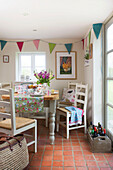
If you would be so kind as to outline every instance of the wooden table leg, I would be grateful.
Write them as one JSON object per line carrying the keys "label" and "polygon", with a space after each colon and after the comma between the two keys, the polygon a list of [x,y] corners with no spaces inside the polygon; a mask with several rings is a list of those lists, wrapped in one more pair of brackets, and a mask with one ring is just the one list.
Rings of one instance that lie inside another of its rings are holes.
{"label": "wooden table leg", "polygon": [[55,121],[56,107],[56,100],[50,100],[50,112],[49,125],[49,134],[50,144],[54,144],[55,136],[54,137],[55,125]]}

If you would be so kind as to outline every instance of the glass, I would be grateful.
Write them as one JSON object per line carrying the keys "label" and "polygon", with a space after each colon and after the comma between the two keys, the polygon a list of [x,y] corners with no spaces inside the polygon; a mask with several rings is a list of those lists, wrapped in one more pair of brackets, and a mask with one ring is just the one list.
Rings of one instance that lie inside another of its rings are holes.
{"label": "glass", "polygon": [[27,75],[31,75],[31,67],[22,67],[21,70],[21,74],[25,76]]}
{"label": "glass", "polygon": [[109,77],[113,77],[113,51],[111,54],[110,52],[107,56],[107,76]]}
{"label": "glass", "polygon": [[25,66],[31,67],[31,56],[29,55],[21,55],[21,65],[22,67]]}
{"label": "glass", "polygon": [[45,67],[45,55],[43,54],[39,54],[41,55],[35,55],[35,67],[41,67],[39,66],[44,67]]}
{"label": "glass", "polygon": [[107,107],[107,128],[112,134],[113,132],[113,108],[112,108],[108,106]]}
{"label": "glass", "polygon": [[113,106],[113,80],[107,80],[107,103],[111,103]]}
{"label": "glass", "polygon": [[112,49],[113,49],[113,23],[107,30],[107,51],[108,51]]}

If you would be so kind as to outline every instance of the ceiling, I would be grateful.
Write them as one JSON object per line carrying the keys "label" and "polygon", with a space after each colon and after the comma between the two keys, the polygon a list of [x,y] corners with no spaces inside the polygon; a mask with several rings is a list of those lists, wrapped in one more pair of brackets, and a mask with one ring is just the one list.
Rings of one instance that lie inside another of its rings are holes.
{"label": "ceiling", "polygon": [[111,13],[113,10],[113,0],[0,0],[0,39],[5,40],[10,40],[41,39],[64,38],[83,38],[84,36],[87,32],[89,28],[91,28],[92,24],[96,23],[100,23],[104,21]]}

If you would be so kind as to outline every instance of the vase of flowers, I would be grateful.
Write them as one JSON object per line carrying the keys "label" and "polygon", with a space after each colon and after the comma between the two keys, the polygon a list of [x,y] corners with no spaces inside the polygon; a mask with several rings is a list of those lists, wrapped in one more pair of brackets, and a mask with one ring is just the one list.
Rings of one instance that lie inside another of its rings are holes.
{"label": "vase of flowers", "polygon": [[42,71],[38,73],[34,72],[34,76],[37,78],[37,82],[38,86],[40,83],[42,86],[42,90],[45,94],[47,91],[48,85],[50,88],[50,82],[54,77],[53,72],[49,70],[49,72],[42,70]]}

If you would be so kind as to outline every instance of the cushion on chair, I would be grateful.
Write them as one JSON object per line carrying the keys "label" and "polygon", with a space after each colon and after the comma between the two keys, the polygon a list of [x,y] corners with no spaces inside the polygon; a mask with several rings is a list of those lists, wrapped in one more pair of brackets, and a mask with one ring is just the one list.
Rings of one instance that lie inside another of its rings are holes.
{"label": "cushion on chair", "polygon": [[70,102],[74,103],[75,101],[75,89],[70,89],[64,88],[63,91],[62,100],[66,102]]}
{"label": "cushion on chair", "polygon": [[[16,117],[16,129],[18,129],[30,124],[34,123],[36,121],[33,119],[26,118],[20,117]],[[11,130],[11,119],[7,119],[0,122],[0,128],[3,128]]]}

